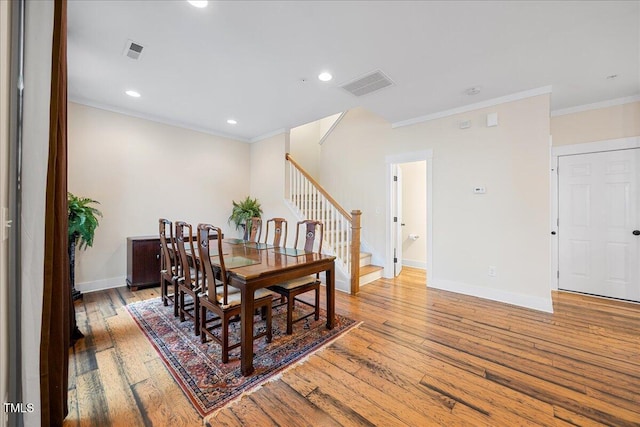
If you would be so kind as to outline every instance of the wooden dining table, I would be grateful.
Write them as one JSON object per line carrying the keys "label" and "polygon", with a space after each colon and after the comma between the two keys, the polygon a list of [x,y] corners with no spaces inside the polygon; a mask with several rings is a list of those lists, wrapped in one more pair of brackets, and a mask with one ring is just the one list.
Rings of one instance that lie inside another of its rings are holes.
{"label": "wooden dining table", "polygon": [[[241,295],[241,371],[244,376],[252,375],[253,371],[253,328],[254,294],[257,289],[264,288],[290,280],[318,273],[325,272],[327,330],[335,327],[335,256],[307,252],[298,249],[274,247],[270,245],[247,242],[237,239],[223,239],[223,252],[224,262],[230,278],[230,285],[240,289]],[[215,265],[219,260],[219,256],[211,256],[211,262]]]}

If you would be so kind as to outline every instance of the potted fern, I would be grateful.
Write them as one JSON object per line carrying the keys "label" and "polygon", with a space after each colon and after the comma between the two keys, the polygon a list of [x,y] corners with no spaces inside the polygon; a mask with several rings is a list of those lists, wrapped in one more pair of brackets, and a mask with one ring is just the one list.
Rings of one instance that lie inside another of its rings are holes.
{"label": "potted fern", "polygon": [[97,201],[89,198],[76,196],[69,192],[68,195],[68,248],[70,267],[70,279],[73,299],[75,300],[81,297],[81,293],[75,289],[75,254],[76,246],[81,250],[85,250],[93,245],[95,231],[99,224],[98,217],[102,217],[102,213],[90,204],[100,204]]}
{"label": "potted fern", "polygon": [[254,217],[261,217],[262,212],[261,205],[257,199],[251,199],[248,195],[245,199],[239,202],[233,201],[232,213],[228,219],[228,224],[234,223],[237,230],[244,229],[247,219]]}

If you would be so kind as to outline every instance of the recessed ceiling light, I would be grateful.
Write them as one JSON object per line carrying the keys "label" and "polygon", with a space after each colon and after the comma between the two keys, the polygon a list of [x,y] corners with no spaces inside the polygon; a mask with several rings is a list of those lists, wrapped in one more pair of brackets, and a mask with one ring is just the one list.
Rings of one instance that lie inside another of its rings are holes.
{"label": "recessed ceiling light", "polygon": [[132,97],[137,98],[141,97],[141,94],[139,92],[132,90],[128,90],[125,92],[128,96]]}
{"label": "recessed ceiling light", "polygon": [[189,3],[193,6],[199,8],[203,8],[207,6],[208,4],[208,0],[188,0],[188,4]]}
{"label": "recessed ceiling light", "polygon": [[324,82],[330,81],[333,77],[330,73],[326,72],[323,72],[318,75],[318,79]]}
{"label": "recessed ceiling light", "polygon": [[237,121],[233,119],[228,119],[227,122],[228,124],[235,125],[237,124]]}
{"label": "recessed ceiling light", "polygon": [[472,87],[465,90],[465,93],[470,96],[475,95],[476,95],[481,92],[480,91],[481,88],[479,87]]}

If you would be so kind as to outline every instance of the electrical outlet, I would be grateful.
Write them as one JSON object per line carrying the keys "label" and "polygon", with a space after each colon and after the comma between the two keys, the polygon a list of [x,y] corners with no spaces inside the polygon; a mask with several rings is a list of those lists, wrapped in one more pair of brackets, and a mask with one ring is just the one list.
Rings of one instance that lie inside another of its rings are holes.
{"label": "electrical outlet", "polygon": [[489,266],[488,275],[491,277],[496,277],[497,274],[497,270],[495,266]]}

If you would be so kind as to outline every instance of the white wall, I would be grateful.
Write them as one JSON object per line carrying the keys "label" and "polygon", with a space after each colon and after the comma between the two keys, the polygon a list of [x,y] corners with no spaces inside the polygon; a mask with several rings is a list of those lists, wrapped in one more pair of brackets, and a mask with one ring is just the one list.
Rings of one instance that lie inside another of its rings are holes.
{"label": "white wall", "polygon": [[625,104],[562,115],[551,118],[551,130],[553,138],[553,145],[557,146],[590,142],[638,136],[640,136],[640,101]]}
{"label": "white wall", "polygon": [[[426,166],[426,161],[404,163],[399,165],[402,175],[402,221],[405,225],[402,229],[402,260],[403,265],[426,269],[427,261],[427,226],[426,205],[427,201],[426,186],[427,173]],[[415,234],[420,237],[416,240],[409,239],[409,234]]]}
{"label": "white wall", "polygon": [[319,176],[321,149],[320,143],[341,116],[342,112],[307,124],[296,127],[290,130],[290,135],[289,152],[295,161],[303,167],[314,179],[318,180]]}
{"label": "white wall", "polygon": [[375,253],[373,258],[381,258],[386,244],[385,233],[386,220],[385,215],[386,206],[385,197],[386,188],[385,177],[385,155],[395,151],[390,145],[392,130],[388,122],[364,109],[358,108],[347,112],[341,121],[323,143],[321,153],[319,181],[345,210],[349,212],[355,209],[363,210],[361,222],[361,237]]}
{"label": "white wall", "polygon": [[[0,209],[4,211],[8,209],[8,177],[9,163],[8,159],[9,117],[9,100],[10,96],[9,83],[10,70],[9,66],[10,56],[10,2],[1,1],[0,6],[0,165],[1,169],[0,176]],[[8,298],[8,267],[7,263],[8,257],[8,234],[5,228],[4,221],[0,225],[0,398],[3,402],[7,402],[8,384]],[[6,426],[4,414],[0,419],[0,426]],[[9,219],[2,214],[0,218],[4,220]]]}
{"label": "white wall", "polygon": [[[541,95],[488,108],[394,129],[384,120],[362,109],[350,110],[322,146],[321,182],[346,209],[361,209],[363,213],[363,237],[378,253],[385,254],[385,155],[433,149],[433,281],[428,285],[545,310],[551,310],[549,283],[549,178],[548,174],[549,150],[549,95]],[[486,128],[486,114],[498,112],[500,126]],[[486,185],[487,193],[481,196],[473,194],[471,190],[476,185]],[[462,130],[457,126],[461,120],[472,120],[471,128]],[[488,266],[497,267],[497,277],[488,277]]]}
{"label": "white wall", "polygon": [[321,119],[318,121],[319,125],[319,131],[320,137],[319,141],[322,142],[328,134],[337,123],[341,117],[343,113],[341,112]]}
{"label": "white wall", "polygon": [[322,121],[316,121],[291,129],[290,134],[290,153],[294,160],[298,163],[313,177],[317,179],[319,170],[320,149],[321,127]]}
{"label": "white wall", "polygon": [[[255,143],[251,144],[250,153],[251,170],[250,179],[250,195],[260,201],[263,211],[262,217],[266,228],[266,220],[275,217],[287,217],[289,224],[297,222],[292,213],[286,206],[284,201],[285,189],[285,158],[286,148],[289,143],[289,134],[283,133]],[[289,235],[288,242],[293,242],[293,236]]]}
{"label": "white wall", "polygon": [[102,203],[98,207],[104,215],[96,232],[94,246],[76,254],[76,288],[81,291],[124,285],[126,276],[126,240],[127,236],[158,235],[158,218],[163,217],[173,221],[182,220],[194,224],[206,222],[222,227],[226,236],[238,235],[227,220],[231,212],[232,200],[244,199],[249,193],[249,173],[250,151],[249,144],[77,104],[69,103],[68,137],[69,141],[69,191],[75,194],[92,198]]}

